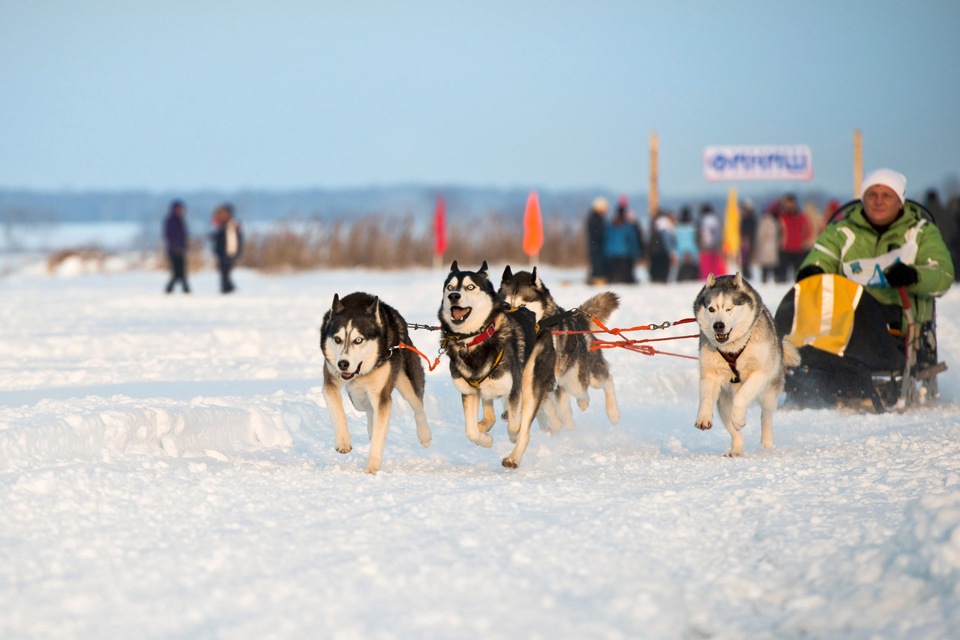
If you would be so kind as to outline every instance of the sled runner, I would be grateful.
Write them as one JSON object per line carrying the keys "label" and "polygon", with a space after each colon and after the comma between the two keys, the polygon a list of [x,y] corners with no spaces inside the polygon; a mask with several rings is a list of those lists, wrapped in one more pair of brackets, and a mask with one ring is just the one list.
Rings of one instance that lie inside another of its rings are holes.
{"label": "sled runner", "polygon": [[[777,309],[775,320],[778,332],[800,349],[802,365],[787,371],[785,388],[787,405],[802,407],[824,407],[835,406],[870,407],[878,413],[939,397],[936,375],[946,370],[946,364],[938,360],[937,352],[935,300],[930,319],[922,323],[916,322],[914,302],[904,288],[899,289],[903,306],[881,304],[859,284],[840,275],[818,274],[801,280],[787,293]],[[852,201],[837,211],[839,216],[859,201]]]}

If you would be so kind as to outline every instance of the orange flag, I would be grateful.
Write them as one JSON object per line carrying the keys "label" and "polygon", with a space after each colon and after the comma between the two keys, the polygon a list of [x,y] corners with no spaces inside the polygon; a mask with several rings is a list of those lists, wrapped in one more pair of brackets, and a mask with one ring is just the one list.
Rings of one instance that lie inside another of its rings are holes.
{"label": "orange flag", "polygon": [[544,243],[544,235],[540,207],[537,192],[533,191],[529,194],[526,206],[523,223],[524,227],[524,232],[522,248],[525,254],[532,258],[538,255]]}

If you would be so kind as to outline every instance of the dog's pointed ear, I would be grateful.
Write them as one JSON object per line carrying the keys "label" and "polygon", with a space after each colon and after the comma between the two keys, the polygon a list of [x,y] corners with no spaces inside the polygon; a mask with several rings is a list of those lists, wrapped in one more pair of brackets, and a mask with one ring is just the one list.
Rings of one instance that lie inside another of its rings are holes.
{"label": "dog's pointed ear", "polygon": [[708,276],[706,283],[706,287],[710,288],[714,286],[715,282],[715,278],[713,273],[711,272]]}
{"label": "dog's pointed ear", "polygon": [[513,276],[512,270],[510,266],[511,265],[507,265],[504,270],[502,275],[501,280],[502,281],[512,280]]}
{"label": "dog's pointed ear", "polygon": [[541,284],[541,283],[537,273],[537,268],[535,265],[532,269],[531,275],[535,285],[540,288]]}
{"label": "dog's pointed ear", "polygon": [[455,272],[459,271],[458,263],[457,260],[453,260],[450,269],[451,272]]}
{"label": "dog's pointed ear", "polygon": [[379,322],[379,305],[380,301],[378,296],[374,296],[373,300],[368,306],[366,310],[367,314],[375,314]]}
{"label": "dog's pointed ear", "polygon": [[740,289],[743,285],[743,281],[741,273],[739,271],[736,273],[735,280],[735,286]]}
{"label": "dog's pointed ear", "polygon": [[340,302],[339,296],[335,292],[331,308],[332,314],[338,314],[342,312],[345,308],[341,301]]}
{"label": "dog's pointed ear", "polygon": [[486,260],[484,260],[478,272],[479,273],[485,276],[488,270],[488,264]]}

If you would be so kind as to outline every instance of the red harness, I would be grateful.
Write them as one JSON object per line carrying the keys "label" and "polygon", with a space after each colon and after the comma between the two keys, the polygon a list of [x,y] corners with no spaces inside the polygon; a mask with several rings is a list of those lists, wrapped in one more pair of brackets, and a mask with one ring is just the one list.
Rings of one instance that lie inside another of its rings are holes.
{"label": "red harness", "polygon": [[472,347],[480,344],[492,336],[493,336],[496,330],[494,323],[491,323],[486,329],[482,331],[471,340],[466,346],[468,347]]}

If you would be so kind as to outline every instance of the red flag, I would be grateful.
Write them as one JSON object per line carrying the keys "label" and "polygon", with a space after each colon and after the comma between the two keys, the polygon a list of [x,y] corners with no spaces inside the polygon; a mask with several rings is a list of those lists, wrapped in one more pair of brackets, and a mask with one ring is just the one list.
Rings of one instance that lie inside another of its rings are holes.
{"label": "red flag", "polygon": [[434,217],[434,234],[435,238],[434,251],[434,256],[442,257],[446,250],[447,246],[445,211],[445,201],[443,196],[438,196],[436,202]]}
{"label": "red flag", "polygon": [[529,194],[524,217],[524,234],[522,247],[525,254],[531,257],[538,255],[544,243],[544,235],[539,201],[537,193],[534,191]]}

